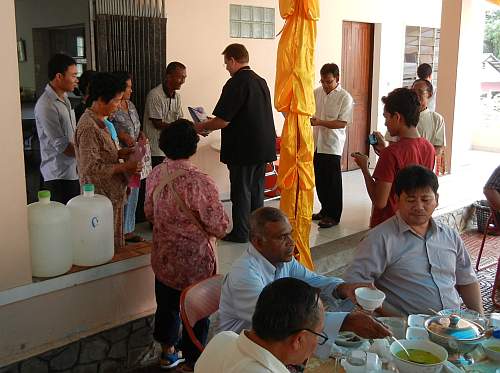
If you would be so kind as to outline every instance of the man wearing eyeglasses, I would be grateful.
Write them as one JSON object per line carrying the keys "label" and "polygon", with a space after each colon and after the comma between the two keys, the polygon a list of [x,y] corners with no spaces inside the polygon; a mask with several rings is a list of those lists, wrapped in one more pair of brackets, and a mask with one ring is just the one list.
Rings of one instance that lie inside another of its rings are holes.
{"label": "man wearing eyeglasses", "polygon": [[215,336],[206,347],[197,362],[194,371],[199,373],[226,372],[266,372],[289,373],[287,365],[300,365],[311,356],[319,345],[324,345],[329,338],[323,331],[325,320],[324,308],[319,295],[321,290],[311,286],[304,281],[292,278],[283,278],[275,281],[265,287],[259,295],[252,318],[252,329],[242,331],[239,335],[232,331],[223,332]]}
{"label": "man wearing eyeglasses", "polygon": [[318,227],[327,228],[337,225],[340,221],[343,208],[343,200],[341,166],[341,158],[346,138],[346,126],[352,123],[353,98],[339,83],[339,68],[334,62],[323,65],[320,71],[321,79],[321,87],[316,88],[314,92],[316,105],[315,115],[311,119],[315,144],[314,165],[316,190],[321,206],[321,210],[312,216],[312,220],[319,220]]}
{"label": "man wearing eyeglasses", "polygon": [[[286,216],[281,210],[271,207],[264,207],[254,211],[250,218],[250,244],[246,252],[234,262],[224,281],[221,296],[219,310],[219,331],[232,331],[239,333],[244,329],[250,329],[252,325],[252,317],[258,297],[264,287],[277,279],[291,277],[306,281],[309,285],[319,288],[323,297],[334,303],[341,302],[342,308],[351,310],[353,305],[351,300],[355,300],[354,291],[360,284],[346,284],[339,278],[323,276],[310,271],[294,259],[293,254],[295,245],[292,236],[292,228]],[[329,337],[334,338],[340,330],[352,331],[362,337],[371,338],[379,338],[389,335],[389,331],[370,316],[361,312],[327,312],[325,331]]]}

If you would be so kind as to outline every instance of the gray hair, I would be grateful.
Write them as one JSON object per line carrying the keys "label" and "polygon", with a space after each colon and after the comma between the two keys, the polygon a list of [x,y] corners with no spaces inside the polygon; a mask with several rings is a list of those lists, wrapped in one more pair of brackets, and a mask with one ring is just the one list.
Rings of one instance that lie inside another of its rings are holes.
{"label": "gray hair", "polygon": [[267,223],[272,222],[287,222],[288,220],[287,216],[280,210],[276,208],[272,207],[262,207],[252,212],[250,219],[250,237],[251,239],[257,236],[263,237],[265,233],[265,227]]}

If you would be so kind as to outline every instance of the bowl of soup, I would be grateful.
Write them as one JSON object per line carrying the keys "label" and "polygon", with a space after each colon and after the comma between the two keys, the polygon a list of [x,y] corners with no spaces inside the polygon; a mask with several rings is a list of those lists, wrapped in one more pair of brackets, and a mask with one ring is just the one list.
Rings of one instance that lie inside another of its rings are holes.
{"label": "bowl of soup", "polygon": [[500,339],[495,338],[491,338],[486,340],[482,343],[486,356],[487,355],[490,360],[496,361],[500,361]]}
{"label": "bowl of soup", "polygon": [[392,343],[390,347],[390,351],[394,358],[394,362],[400,371],[400,372],[411,373],[438,373],[441,371],[443,364],[448,358],[448,352],[442,347],[428,340],[398,340],[407,349],[410,354],[410,359],[400,345],[395,342]]}

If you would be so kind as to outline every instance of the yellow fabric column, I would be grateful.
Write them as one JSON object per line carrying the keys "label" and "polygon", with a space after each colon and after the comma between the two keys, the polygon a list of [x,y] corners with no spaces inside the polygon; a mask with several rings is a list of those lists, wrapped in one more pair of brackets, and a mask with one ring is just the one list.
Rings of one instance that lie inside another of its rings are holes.
{"label": "yellow fabric column", "polygon": [[313,91],[314,69],[314,55],[316,36],[316,22],[319,18],[319,0],[280,0],[280,14],[286,21],[278,46],[274,104],[277,110],[286,114],[286,118],[281,138],[280,163],[278,181],[281,191],[281,198],[280,207],[288,216],[294,231],[294,237],[296,244],[296,257],[303,265],[312,270],[313,266],[309,245],[309,237],[313,207],[313,200],[314,176],[313,161],[314,143],[309,118],[314,114],[315,106]]}

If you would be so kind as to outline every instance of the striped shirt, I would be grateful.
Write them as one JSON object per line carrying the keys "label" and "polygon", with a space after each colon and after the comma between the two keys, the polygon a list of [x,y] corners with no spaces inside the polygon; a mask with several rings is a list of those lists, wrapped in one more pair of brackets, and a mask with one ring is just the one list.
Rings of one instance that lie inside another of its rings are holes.
{"label": "striped shirt", "polygon": [[170,123],[178,119],[183,117],[181,98],[178,92],[174,92],[174,97],[168,97],[163,88],[162,83],[149,92],[146,100],[144,116],[144,132],[150,143],[152,156],[166,156],[160,149],[158,144],[161,131],[155,127],[151,120],[151,119],[159,119],[166,123]]}

